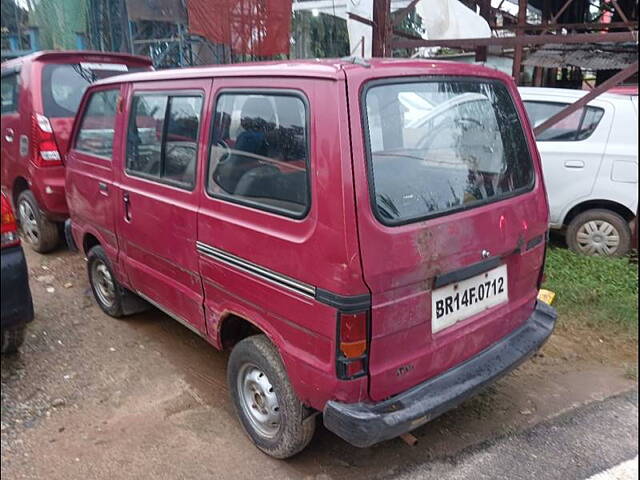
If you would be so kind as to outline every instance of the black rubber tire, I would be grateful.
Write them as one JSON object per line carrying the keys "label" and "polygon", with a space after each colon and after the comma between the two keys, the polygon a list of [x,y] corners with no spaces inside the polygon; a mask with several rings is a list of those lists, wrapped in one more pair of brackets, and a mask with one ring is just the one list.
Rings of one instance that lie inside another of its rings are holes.
{"label": "black rubber tire", "polygon": [[17,352],[24,342],[26,331],[26,325],[21,325],[16,327],[1,329],[1,335],[0,352],[3,354],[11,354]]}
{"label": "black rubber tire", "polygon": [[610,210],[604,209],[592,209],[581,213],[574,218],[569,224],[566,233],[566,242],[570,249],[576,253],[581,254],[586,254],[580,249],[577,238],[577,234],[581,226],[590,221],[597,220],[602,220],[611,223],[618,232],[620,239],[619,246],[611,256],[619,257],[627,254],[631,247],[631,231],[629,225],[625,219],[618,214]]}
{"label": "black rubber tire", "polygon": [[60,237],[57,223],[51,221],[43,215],[33,194],[30,190],[25,190],[19,194],[16,207],[16,213],[18,213],[22,202],[27,202],[34,213],[38,234],[38,240],[34,241],[26,235],[23,236],[34,251],[41,253],[48,253],[57,248],[60,242]]}
{"label": "black rubber tire", "polygon": [[[90,249],[87,255],[87,271],[92,291],[95,299],[100,308],[107,314],[115,318],[120,318],[124,315],[123,310],[123,297],[122,299],[123,290],[116,278],[112,267],[104,249],[99,244]],[[96,290],[92,273],[92,269],[97,262],[102,262],[108,270],[114,283],[115,289],[114,302],[110,305],[102,302]]]}
{"label": "black rubber tire", "polygon": [[[294,392],[277,349],[265,335],[254,335],[239,342],[233,349],[230,355],[227,371],[227,379],[235,409],[244,429],[257,447],[267,454],[275,458],[282,459],[288,458],[302,451],[309,443],[314,435],[316,418],[312,411],[301,403]],[[244,413],[241,406],[237,384],[237,379],[241,368],[245,363],[250,363],[256,366],[266,374],[273,387],[277,397],[281,415],[281,425],[279,430],[273,438],[267,438],[258,433]]]}

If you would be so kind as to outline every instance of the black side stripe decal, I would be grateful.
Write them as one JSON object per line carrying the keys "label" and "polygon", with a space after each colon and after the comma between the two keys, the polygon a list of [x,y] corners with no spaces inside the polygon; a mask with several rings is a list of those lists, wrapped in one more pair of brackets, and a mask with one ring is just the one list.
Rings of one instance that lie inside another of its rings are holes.
{"label": "black side stripe decal", "polygon": [[276,272],[243,259],[220,249],[213,247],[202,242],[196,242],[197,251],[218,261],[247,273],[251,274],[269,282],[318,301],[344,312],[351,312],[367,310],[371,307],[371,297],[369,293],[357,295],[341,295],[325,290]]}
{"label": "black side stripe decal", "polygon": [[316,287],[294,279],[265,268],[219,249],[210,246],[201,242],[196,242],[197,250],[201,253],[233,267],[252,274],[272,283],[312,298],[315,298],[316,292]]}

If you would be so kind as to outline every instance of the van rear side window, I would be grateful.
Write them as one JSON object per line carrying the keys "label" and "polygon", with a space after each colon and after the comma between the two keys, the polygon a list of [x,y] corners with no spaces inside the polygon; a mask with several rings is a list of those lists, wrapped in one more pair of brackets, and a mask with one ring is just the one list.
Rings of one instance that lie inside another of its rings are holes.
{"label": "van rear side window", "polygon": [[197,144],[203,99],[201,95],[135,94],[132,102],[127,139],[127,155],[126,168],[128,173],[182,188],[193,189],[195,182],[197,155]]}
{"label": "van rear side window", "polygon": [[399,225],[500,200],[532,188],[534,180],[533,165],[520,121],[513,102],[505,86],[498,82],[461,79],[451,79],[400,83],[374,82],[363,92],[368,160],[371,178],[372,202],[375,214],[382,223],[389,225]]}
{"label": "van rear side window", "polygon": [[222,93],[218,98],[215,113],[207,190],[211,195],[276,213],[299,218],[305,215],[309,205],[307,115],[306,103],[299,95],[285,94]]}
{"label": "van rear side window", "polygon": [[87,104],[78,133],[75,145],[76,150],[89,154],[109,159],[112,159],[116,112],[120,89],[114,90],[105,90],[94,92],[91,96]]}

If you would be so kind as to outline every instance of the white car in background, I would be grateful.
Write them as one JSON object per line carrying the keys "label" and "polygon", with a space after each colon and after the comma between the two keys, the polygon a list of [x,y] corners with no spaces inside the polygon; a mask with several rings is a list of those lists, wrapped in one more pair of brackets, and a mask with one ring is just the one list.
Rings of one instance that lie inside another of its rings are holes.
{"label": "white car in background", "polygon": [[[567,244],[574,251],[589,255],[624,255],[631,248],[631,232],[629,224],[636,216],[638,204],[638,96],[603,94],[592,101],[585,107],[537,135],[537,145],[542,158],[543,170],[550,208],[550,228],[565,231]],[[587,91],[549,88],[521,87],[519,90],[531,123],[534,128],[568,105],[585,95]]]}

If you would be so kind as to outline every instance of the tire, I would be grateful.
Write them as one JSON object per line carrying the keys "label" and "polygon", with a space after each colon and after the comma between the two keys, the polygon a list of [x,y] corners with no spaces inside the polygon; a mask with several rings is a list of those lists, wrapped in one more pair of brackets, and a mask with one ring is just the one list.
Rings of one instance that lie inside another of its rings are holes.
{"label": "tire", "polygon": [[628,223],[619,215],[612,211],[604,209],[593,209],[580,213],[569,223],[566,234],[567,243],[570,249],[577,253],[587,255],[615,256],[617,257],[626,255],[629,251],[631,246],[631,233]]}
{"label": "tire", "polygon": [[26,325],[20,325],[20,326],[4,329],[1,332],[0,352],[3,354],[9,354],[17,352],[24,342],[26,330]]}
{"label": "tire", "polygon": [[[303,450],[310,443],[315,431],[315,416],[312,411],[303,405],[295,394],[286,373],[278,351],[265,335],[255,335],[240,341],[231,352],[227,372],[228,382],[235,409],[244,429],[257,447],[268,455],[280,459],[288,458]],[[264,412],[271,416],[262,423],[257,417],[265,418]],[[250,400],[253,405],[249,405],[247,399],[256,399]]]}
{"label": "tire", "polygon": [[41,212],[37,202],[33,194],[30,190],[24,190],[18,197],[16,208],[22,234],[26,241],[34,251],[41,253],[47,253],[53,251],[59,244],[60,238],[57,224],[46,218]]}
{"label": "tire", "polygon": [[94,297],[102,310],[107,314],[115,318],[120,318],[124,315],[123,310],[123,296],[124,290],[120,285],[116,278],[108,258],[104,250],[101,246],[98,245],[91,248],[87,255],[87,268],[89,280]]}

